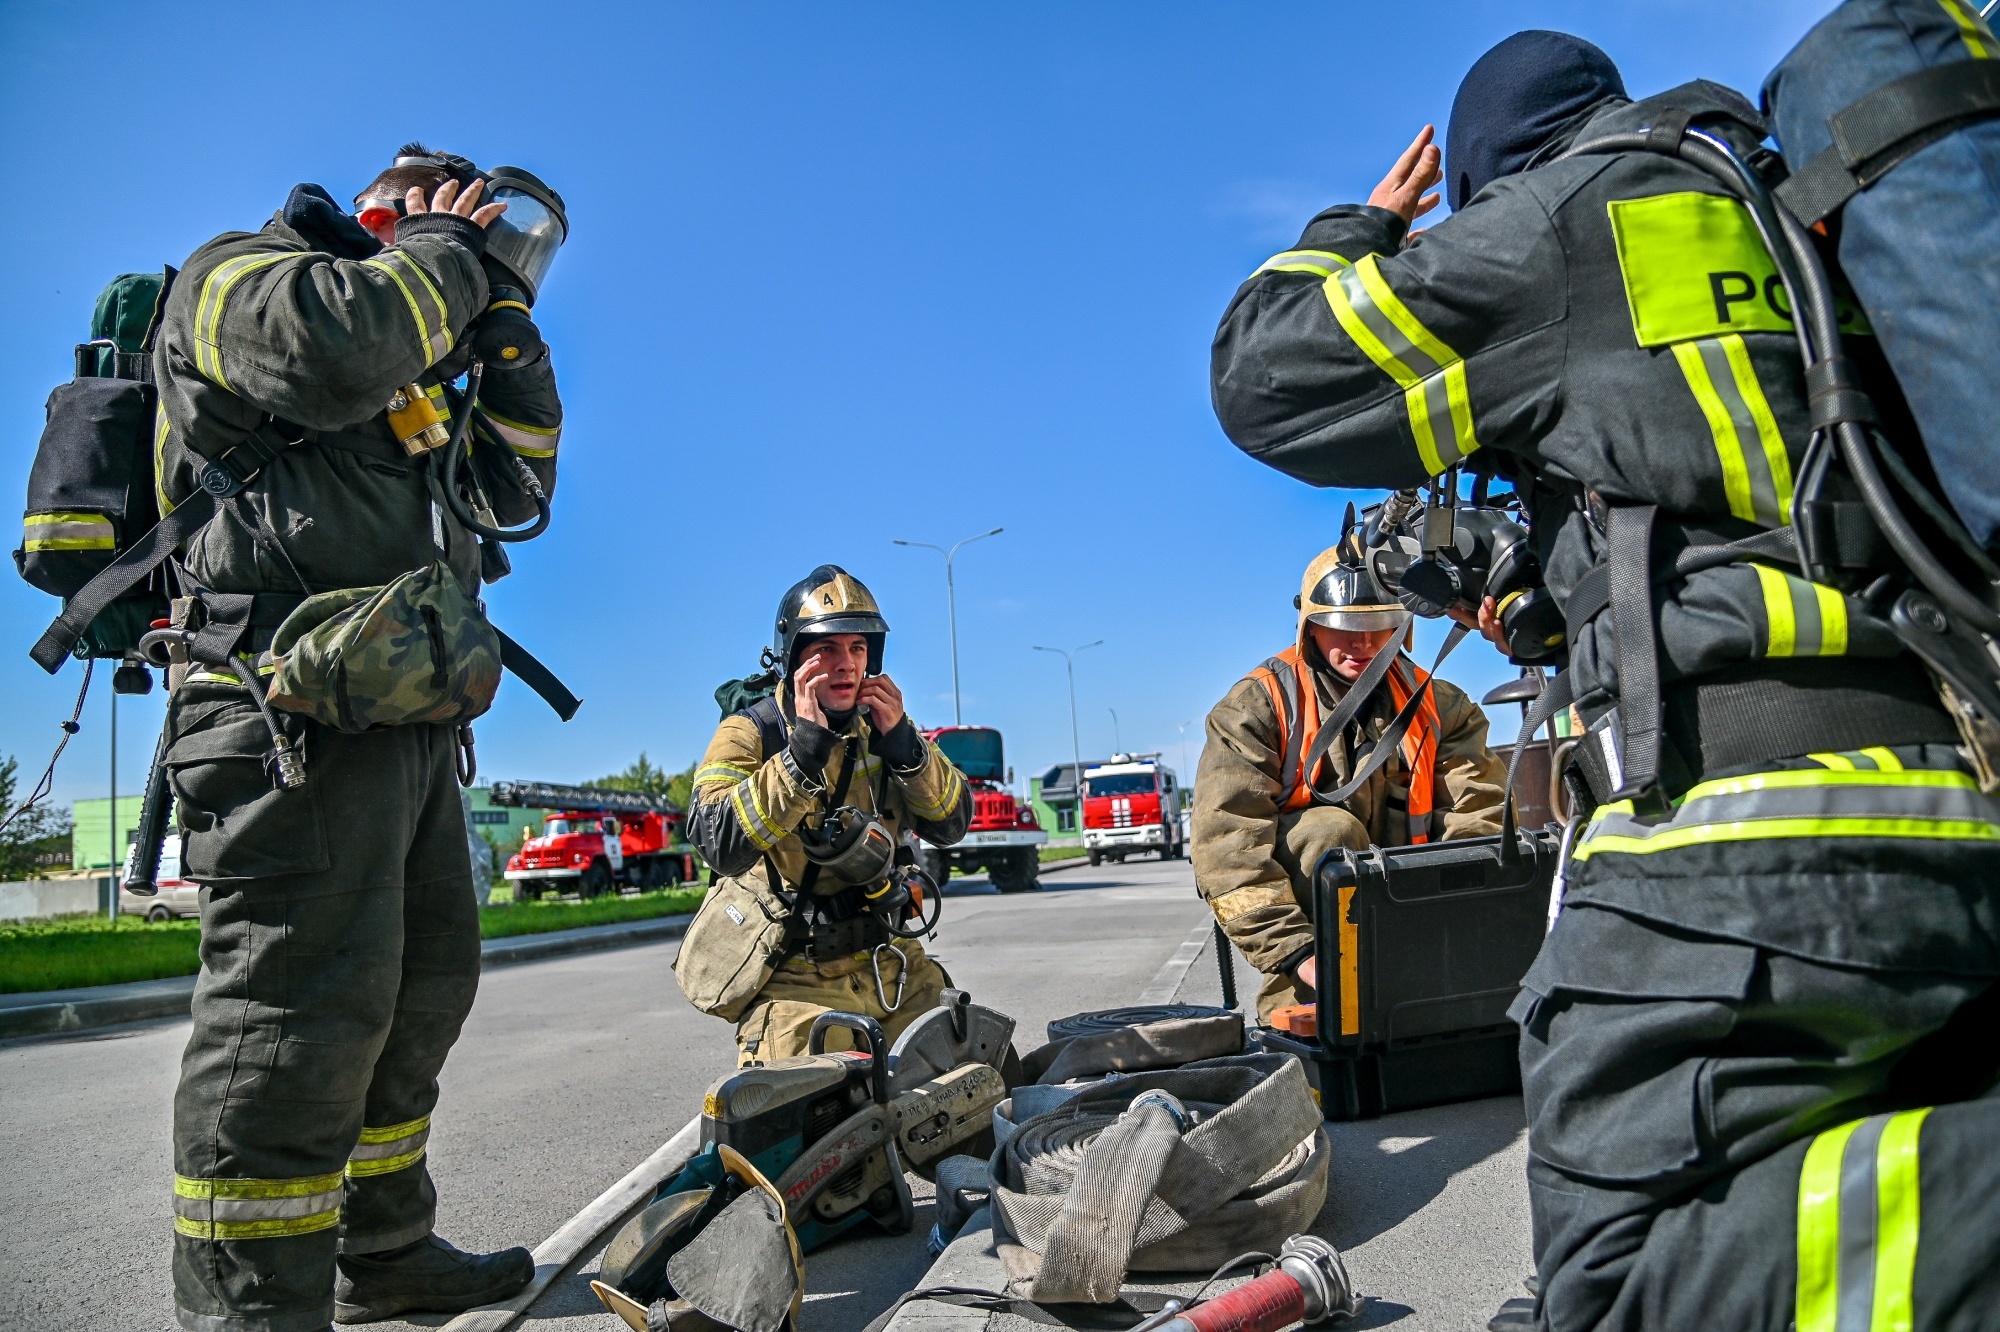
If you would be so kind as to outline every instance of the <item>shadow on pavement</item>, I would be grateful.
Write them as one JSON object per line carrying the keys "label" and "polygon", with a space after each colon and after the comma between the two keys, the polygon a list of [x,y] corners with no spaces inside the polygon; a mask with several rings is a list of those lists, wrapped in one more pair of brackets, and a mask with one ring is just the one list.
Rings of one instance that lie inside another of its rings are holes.
{"label": "shadow on pavement", "polygon": [[1334,1150],[1326,1203],[1313,1229],[1345,1252],[1402,1223],[1437,1198],[1453,1177],[1512,1146],[1525,1130],[1521,1101],[1511,1096],[1407,1111],[1373,1120],[1326,1124]]}

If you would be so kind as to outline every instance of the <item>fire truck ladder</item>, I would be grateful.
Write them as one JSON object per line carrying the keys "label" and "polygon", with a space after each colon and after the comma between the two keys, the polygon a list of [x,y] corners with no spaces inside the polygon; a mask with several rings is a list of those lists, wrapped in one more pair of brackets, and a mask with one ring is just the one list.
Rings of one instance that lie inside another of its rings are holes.
{"label": "fire truck ladder", "polygon": [[610,789],[527,781],[498,781],[489,788],[490,803],[498,806],[585,811],[619,814],[655,813],[680,816],[686,811],[664,796]]}

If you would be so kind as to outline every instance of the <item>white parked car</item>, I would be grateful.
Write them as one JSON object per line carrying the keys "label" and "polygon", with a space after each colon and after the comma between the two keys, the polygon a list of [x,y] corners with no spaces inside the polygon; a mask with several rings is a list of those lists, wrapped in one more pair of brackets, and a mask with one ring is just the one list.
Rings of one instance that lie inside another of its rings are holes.
{"label": "white parked car", "polygon": [[121,876],[120,913],[144,916],[148,920],[159,921],[199,915],[199,885],[180,877],[180,835],[171,832],[164,840],[158,877],[158,894],[151,896],[134,895],[124,889]]}

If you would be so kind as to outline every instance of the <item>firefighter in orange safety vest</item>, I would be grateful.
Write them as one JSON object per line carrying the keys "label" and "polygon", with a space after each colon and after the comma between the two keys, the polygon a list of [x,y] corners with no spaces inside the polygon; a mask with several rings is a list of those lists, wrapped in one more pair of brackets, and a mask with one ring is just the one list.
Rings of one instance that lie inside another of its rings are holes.
{"label": "firefighter in orange safety vest", "polygon": [[[1307,566],[1299,596],[1296,642],[1243,677],[1210,712],[1191,814],[1193,862],[1199,890],[1238,949],[1265,977],[1258,1004],[1262,1019],[1280,1007],[1311,1002],[1314,979],[1310,873],[1327,852],[1491,835],[1499,833],[1505,766],[1487,746],[1487,719],[1460,688],[1430,676],[1405,655],[1410,616],[1358,562],[1348,562],[1336,546],[1321,553]],[[1400,743],[1371,774],[1354,781],[1392,721],[1428,679],[1429,689]],[[1370,692],[1351,708],[1344,701],[1364,677]],[[1371,675],[1368,667],[1385,651],[1394,659]]]}

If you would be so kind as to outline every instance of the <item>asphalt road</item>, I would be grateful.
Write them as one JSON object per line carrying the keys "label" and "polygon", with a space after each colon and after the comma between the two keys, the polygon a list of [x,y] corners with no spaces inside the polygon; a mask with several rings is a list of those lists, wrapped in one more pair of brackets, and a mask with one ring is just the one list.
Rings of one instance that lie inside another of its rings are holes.
{"label": "asphalt road", "polygon": [[[465,1033],[446,1068],[430,1159],[441,1190],[439,1233],[467,1249],[538,1243],[696,1114],[707,1085],[732,1065],[730,1028],[689,1008],[667,971],[677,942],[512,966],[487,973]],[[43,1038],[0,1045],[0,1257],[0,1329],[170,1329],[170,1094],[188,1022],[171,1020],[65,1038]],[[1378,1296],[1367,1325],[1478,1329],[1528,1268],[1519,1104],[1495,1100],[1333,1127],[1336,1155],[1329,1205],[1319,1228],[1345,1250],[1361,1287]],[[934,954],[977,1000],[1016,1016],[1019,1048],[1036,1046],[1050,1018],[1135,1002],[1206,918],[1186,863],[1135,862],[1049,874],[1045,892],[1001,897],[979,878],[953,882]],[[920,1238],[932,1209],[920,1197],[917,1236],[846,1240],[810,1257],[805,1332],[856,1332],[929,1267]],[[545,1294],[521,1326],[551,1332],[608,1332],[621,1327],[587,1292],[592,1259]],[[1179,998],[1214,1003],[1220,987],[1211,951],[1186,970]]]}

